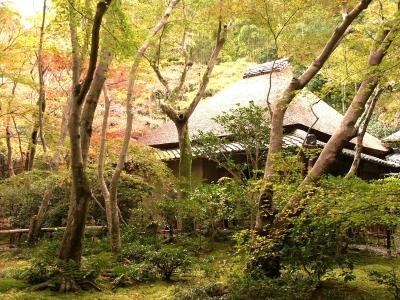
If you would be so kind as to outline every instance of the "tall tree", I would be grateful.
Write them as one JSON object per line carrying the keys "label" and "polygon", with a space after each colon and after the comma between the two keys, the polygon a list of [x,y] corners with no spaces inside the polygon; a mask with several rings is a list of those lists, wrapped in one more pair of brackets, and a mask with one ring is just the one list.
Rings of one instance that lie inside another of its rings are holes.
{"label": "tall tree", "polygon": [[[79,264],[81,259],[82,249],[82,242],[84,234],[88,205],[89,201],[92,197],[83,157],[81,138],[81,126],[87,121],[83,119],[82,110],[86,96],[90,90],[97,64],[99,43],[100,39],[100,31],[103,18],[112,0],[100,0],[97,4],[91,32],[91,45],[88,68],[82,84],[79,83],[79,61],[75,58],[73,61],[73,80],[74,84],[71,112],[68,125],[69,129],[71,157],[71,173],[72,179],[69,209],[66,229],[63,238],[59,258],[66,261],[72,260]],[[60,288],[61,292],[76,288],[76,283],[71,279],[65,278]],[[71,39],[75,38],[71,33]]]}
{"label": "tall tree", "polygon": [[124,167],[132,132],[133,114],[132,110],[133,106],[134,92],[135,82],[136,84],[138,70],[142,59],[152,40],[166,24],[172,12],[180,0],[172,0],[161,18],[151,31],[147,38],[138,50],[129,75],[129,81],[126,102],[126,106],[127,118],[124,138],[122,147],[120,151],[117,165],[112,176],[110,184],[108,189],[103,173],[105,153],[105,144],[107,127],[107,123],[110,104],[106,87],[103,88],[105,99],[105,110],[102,128],[98,170],[99,181],[105,202],[106,214],[111,246],[111,251],[116,252],[121,248],[120,227],[120,221],[117,197],[117,191],[121,173]]}
{"label": "tall tree", "polygon": [[45,71],[43,61],[43,48],[45,27],[46,15],[46,8],[47,0],[44,0],[43,2],[42,23],[41,21],[39,44],[37,54],[37,61],[39,81],[39,95],[37,103],[38,109],[37,118],[34,122],[34,124],[31,135],[31,140],[29,146],[29,150],[27,155],[26,170],[28,171],[32,170],[35,157],[36,153],[36,148],[39,134],[39,136],[45,153],[47,151],[47,147],[45,142],[44,133],[44,125],[43,123],[46,106],[45,99],[44,75]]}
{"label": "tall tree", "polygon": [[[267,233],[269,238],[273,239],[276,243],[276,248],[285,241],[288,235],[288,230],[291,226],[291,222],[292,218],[299,216],[307,204],[304,196],[313,191],[314,187],[332,164],[336,161],[337,156],[344,146],[345,142],[356,136],[358,132],[357,123],[365,110],[365,106],[378,85],[383,72],[379,68],[390,47],[397,36],[400,28],[400,23],[397,18],[387,22],[381,29],[378,36],[374,39],[375,44],[369,56],[367,72],[351,104],[347,110],[339,126],[326,144],[313,167],[299,186],[296,193],[275,216]],[[264,265],[270,275],[278,275],[280,267],[279,257],[273,257],[267,255],[267,259],[263,259]],[[398,6],[400,12],[400,0]]]}
{"label": "tall tree", "polygon": [[162,110],[175,124],[178,134],[178,139],[180,152],[179,169],[179,177],[181,177],[186,185],[191,186],[192,162],[192,150],[188,125],[190,117],[203,97],[209,82],[209,80],[220,53],[226,41],[228,33],[230,32],[234,24],[232,21],[226,25],[222,25],[222,19],[220,19],[217,35],[217,40],[210,57],[206,68],[196,94],[186,109],[178,110],[173,108],[171,104],[176,104],[182,95],[182,90],[186,79],[187,73],[192,63],[190,59],[188,51],[186,47],[187,30],[185,27],[182,47],[185,58],[184,67],[180,77],[178,85],[173,89],[171,89],[169,82],[162,74],[158,65],[159,57],[154,61],[149,61],[159,80],[163,85],[166,90],[164,100],[160,105]]}
{"label": "tall tree", "polygon": [[302,90],[314,77],[318,73],[342,40],[343,36],[347,34],[351,24],[360,14],[363,11],[368,7],[372,0],[361,0],[357,6],[347,14],[344,14],[343,21],[338,25],[320,53],[309,67],[298,78],[294,78],[286,88],[281,98],[273,107],[271,122],[271,130],[269,146],[264,176],[264,182],[260,194],[258,213],[256,225],[256,229],[261,232],[264,230],[264,226],[269,224],[274,220],[273,193],[272,183],[276,169],[274,164],[278,156],[282,149],[283,133],[283,122],[285,113],[298,91]]}

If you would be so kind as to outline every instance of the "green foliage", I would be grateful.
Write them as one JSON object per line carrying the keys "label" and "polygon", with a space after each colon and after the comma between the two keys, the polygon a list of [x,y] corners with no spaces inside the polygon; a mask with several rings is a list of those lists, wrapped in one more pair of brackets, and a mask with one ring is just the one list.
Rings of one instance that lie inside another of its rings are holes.
{"label": "green foliage", "polygon": [[[287,229],[284,242],[279,235],[272,239],[260,236],[251,231],[244,231],[236,236],[239,251],[247,257],[249,273],[256,278],[262,276],[276,263],[280,264],[280,269],[290,273],[305,272],[314,282],[320,282],[321,278],[333,270],[340,267],[341,271],[334,276],[340,276],[347,280],[354,280],[354,275],[352,274],[353,264],[352,258],[347,254],[347,246],[353,242],[356,237],[348,234],[350,230],[356,228],[362,231],[375,224],[393,226],[399,222],[399,207],[398,194],[400,181],[396,178],[390,178],[383,180],[368,182],[355,178],[347,179],[331,177],[326,177],[321,183],[319,187],[313,189],[307,196],[307,205],[301,206],[302,212],[299,216],[290,218],[291,226]],[[282,204],[294,195],[295,191],[287,188],[288,184],[276,186]],[[279,189],[285,189],[286,197]]]}
{"label": "green foliage", "polygon": [[221,178],[217,184],[204,184],[199,186],[190,194],[190,198],[184,201],[181,205],[180,209],[181,213],[192,218],[205,229],[207,234],[213,236],[217,233],[219,227],[226,221],[232,223],[243,220],[255,211],[255,207],[252,207],[247,198],[247,189],[230,178]]}
{"label": "green foliage", "polygon": [[219,299],[227,299],[224,297],[227,293],[227,289],[225,285],[219,282],[215,282],[217,283],[213,283],[202,285],[198,285],[189,289],[185,290],[177,290],[174,296],[176,299],[183,300],[195,300],[202,299],[206,300]]}
{"label": "green foliage", "polygon": [[245,276],[237,277],[232,279],[232,287],[227,296],[226,299],[235,300],[244,300],[251,299],[255,300],[270,299],[291,299],[302,300],[311,299],[311,295],[315,287],[315,282],[314,282],[300,273],[288,274],[277,279],[265,278],[260,278],[256,279],[250,276]]}
{"label": "green foliage", "polygon": [[155,265],[162,275],[163,279],[167,281],[170,281],[172,275],[178,268],[183,269],[189,265],[189,257],[187,251],[181,248],[166,247],[159,250],[149,253],[149,261]]}
{"label": "green foliage", "polygon": [[[11,217],[11,226],[15,228],[28,228],[32,216],[37,214],[41,201],[47,189],[52,188],[50,205],[44,221],[45,227],[65,226],[68,210],[68,202],[70,183],[69,174],[67,170],[60,168],[60,170],[51,172],[39,170],[21,173],[16,176],[0,181],[0,204],[3,208],[0,213],[0,217]],[[134,158],[127,162],[118,187],[118,201],[123,217],[129,220],[133,209],[146,202],[153,202],[173,186],[174,178],[169,169],[152,154],[148,154],[149,149],[139,145],[132,145],[129,149],[129,157]],[[93,194],[99,202],[103,203],[102,194],[98,185],[97,169],[91,164],[87,171]],[[106,223],[104,212],[95,202],[90,202],[88,218],[94,223],[101,224]],[[109,165],[105,172],[110,180],[113,168]]]}
{"label": "green foliage", "polygon": [[89,256],[84,256],[83,267],[86,270],[90,270],[92,278],[96,278],[106,270],[113,268],[116,262],[115,256],[112,253],[103,251]]}
{"label": "green foliage", "polygon": [[[125,278],[134,282],[147,282],[155,280],[157,276],[157,273],[153,265],[147,261],[143,261],[145,262],[136,263],[125,265],[119,265],[112,269],[112,276],[116,278],[124,278],[120,276],[125,276]],[[119,288],[118,280],[116,280],[114,284],[114,288],[117,284]]]}
{"label": "green foliage", "polygon": [[[136,143],[131,143],[128,150],[127,158],[118,187],[118,201],[123,217],[127,220],[132,220],[132,225],[138,227],[144,218],[139,216],[150,207],[157,205],[159,199],[161,199],[173,189],[175,183],[175,179],[169,168],[161,161],[156,156],[155,149]],[[117,160],[119,148],[122,141],[118,139],[114,139],[112,144],[108,145],[107,153],[108,159],[112,162]],[[106,167],[105,173],[106,181],[110,181],[114,170],[114,166],[110,163]],[[97,173],[93,171],[93,181],[97,183]],[[97,187],[98,198],[102,198],[100,189]]]}
{"label": "green foliage", "polygon": [[59,267],[57,264],[57,254],[59,243],[51,240],[45,240],[38,246],[34,257],[32,258],[30,267],[15,276],[18,279],[22,279],[30,284],[38,284],[46,281],[56,276],[59,272]]}
{"label": "green foliage", "polygon": [[60,245],[58,240],[43,240],[36,248],[35,254],[31,260],[30,267],[14,275],[16,279],[22,279],[30,284],[39,284],[48,281],[55,290],[60,283],[60,278],[72,279],[78,282],[86,280],[92,280],[99,275],[105,265],[110,262],[110,256],[104,255],[100,255],[93,257],[87,262],[83,263],[83,266],[79,266],[75,261],[70,260],[66,261],[57,259]]}
{"label": "green foliage", "polygon": [[130,243],[124,244],[121,250],[118,254],[118,259],[121,261],[130,261],[138,263],[141,262],[145,261],[148,256],[148,253],[155,250],[155,246],[147,244],[143,244],[139,242],[132,242]]}
{"label": "green foliage", "polygon": [[369,133],[381,139],[390,135],[398,130],[398,128],[387,123],[383,122],[379,120],[378,116],[384,112],[381,111],[376,111],[371,119],[367,129]]}
{"label": "green foliage", "polygon": [[44,171],[34,171],[20,174],[16,176],[0,181],[0,204],[2,207],[1,216],[6,217],[11,217],[12,227],[27,228],[32,216],[37,213],[39,207],[44,193],[49,187],[55,187],[52,197],[53,206],[50,208],[48,217],[45,221],[45,225],[52,225],[59,226],[62,222],[62,218],[66,215],[67,209],[65,190],[68,183],[68,176],[65,172],[56,173],[52,173]]}
{"label": "green foliage", "polygon": [[[230,137],[220,137],[210,132],[200,132],[195,138],[195,144],[197,148],[198,155],[209,158],[211,160],[216,161],[219,165],[227,170],[237,179],[246,180],[246,178],[257,178],[261,173],[263,160],[264,160],[269,139],[270,129],[270,125],[267,117],[268,109],[257,105],[253,101],[247,106],[242,106],[238,105],[233,109],[218,116],[214,120],[221,128],[222,132],[229,133]],[[227,154],[224,150],[226,145],[233,141],[239,143],[244,150],[246,157],[246,161],[242,163],[235,161],[232,153]]]}
{"label": "green foliage", "polygon": [[396,270],[394,267],[390,270],[385,272],[376,271],[376,270],[370,272],[369,274],[372,279],[373,280],[380,284],[384,285],[387,287],[391,294],[393,294],[395,300],[399,300],[400,298],[400,275]]}

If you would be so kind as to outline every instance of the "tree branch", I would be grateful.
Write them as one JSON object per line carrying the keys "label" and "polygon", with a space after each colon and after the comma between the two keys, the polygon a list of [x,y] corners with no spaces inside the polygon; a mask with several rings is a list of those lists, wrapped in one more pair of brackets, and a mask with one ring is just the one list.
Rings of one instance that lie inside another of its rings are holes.
{"label": "tree branch", "polygon": [[192,101],[189,106],[185,111],[185,118],[187,119],[190,117],[200,101],[203,97],[209,81],[211,74],[216,63],[220,52],[225,44],[227,36],[234,26],[234,21],[232,21],[227,25],[226,25],[221,33],[220,37],[219,37],[208,62],[206,70],[203,75],[198,91],[196,95]]}

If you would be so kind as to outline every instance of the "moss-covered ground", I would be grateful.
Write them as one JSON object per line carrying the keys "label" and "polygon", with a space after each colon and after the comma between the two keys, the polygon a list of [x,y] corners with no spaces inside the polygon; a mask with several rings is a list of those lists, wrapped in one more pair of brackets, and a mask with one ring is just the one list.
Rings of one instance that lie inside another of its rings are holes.
{"label": "moss-covered ground", "polygon": [[[110,284],[107,280],[100,280],[98,285],[102,288],[102,292],[84,292],[72,294],[61,294],[49,291],[32,292],[29,285],[20,280],[14,279],[16,273],[30,265],[28,259],[13,255],[9,252],[0,253],[0,299],[72,299],[126,300],[131,299],[143,300],[158,299],[173,299],[177,290],[182,290],[203,284],[220,282],[229,286],[229,275],[243,271],[243,263],[235,256],[233,244],[227,243],[215,243],[207,246],[207,251],[200,251],[197,256],[193,258],[191,266],[187,271],[174,275],[172,282],[166,282],[159,280],[153,282],[136,284],[128,288],[122,288],[112,291]],[[389,258],[363,252],[355,252],[352,254],[355,264],[355,280],[346,283],[342,281],[326,278],[321,287],[314,294],[314,299],[338,299],[342,300],[365,299],[378,300],[393,299],[387,288],[371,280],[369,272],[373,270],[382,271],[400,267],[400,258]]]}

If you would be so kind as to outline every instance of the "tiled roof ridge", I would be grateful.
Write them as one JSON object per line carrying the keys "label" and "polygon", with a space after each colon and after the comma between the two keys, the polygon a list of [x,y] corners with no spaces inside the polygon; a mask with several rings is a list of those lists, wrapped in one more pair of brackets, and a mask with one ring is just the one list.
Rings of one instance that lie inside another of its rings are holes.
{"label": "tiled roof ridge", "polygon": [[271,61],[253,66],[245,70],[243,77],[244,78],[248,78],[263,75],[268,74],[275,71],[276,72],[280,72],[287,68],[290,64],[288,58],[282,58],[272,61]]}
{"label": "tiled roof ridge", "polygon": [[382,141],[387,142],[399,142],[400,140],[400,130],[396,132],[395,132],[388,136],[382,139]]}

